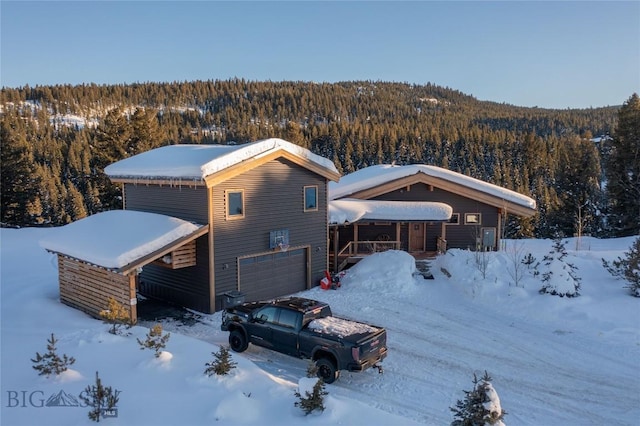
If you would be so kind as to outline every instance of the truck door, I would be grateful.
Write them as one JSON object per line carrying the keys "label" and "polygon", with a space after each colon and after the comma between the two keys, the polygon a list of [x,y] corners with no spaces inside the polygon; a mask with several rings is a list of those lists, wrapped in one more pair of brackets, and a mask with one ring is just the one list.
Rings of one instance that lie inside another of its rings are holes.
{"label": "truck door", "polygon": [[284,308],[279,308],[279,314],[276,325],[275,323],[272,330],[272,338],[275,350],[285,353],[289,355],[298,356],[299,352],[298,343],[298,335],[301,324],[302,317],[302,313],[292,310]]}
{"label": "truck door", "polygon": [[248,329],[251,343],[268,348],[273,348],[272,333],[272,328],[276,322],[276,319],[278,311],[276,307],[271,306],[267,306],[255,312],[253,321],[251,325]]}

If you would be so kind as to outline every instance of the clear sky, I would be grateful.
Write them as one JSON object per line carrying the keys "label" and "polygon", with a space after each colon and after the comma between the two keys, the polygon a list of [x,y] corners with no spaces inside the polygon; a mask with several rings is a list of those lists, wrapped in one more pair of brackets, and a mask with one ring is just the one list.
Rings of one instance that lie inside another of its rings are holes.
{"label": "clear sky", "polygon": [[0,82],[3,87],[88,83],[107,84],[228,79],[235,77],[251,80],[336,82],[358,80],[391,81],[446,86],[481,99],[518,105],[557,108],[582,108],[619,105],[640,89],[640,1],[583,1],[536,2],[504,1],[441,2],[433,1],[261,1],[257,2],[187,1],[0,1],[1,51]]}

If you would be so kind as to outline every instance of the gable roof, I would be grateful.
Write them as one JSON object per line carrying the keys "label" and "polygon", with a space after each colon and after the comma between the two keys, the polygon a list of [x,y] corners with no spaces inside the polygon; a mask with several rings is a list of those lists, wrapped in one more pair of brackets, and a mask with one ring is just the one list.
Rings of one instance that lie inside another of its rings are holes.
{"label": "gable roof", "polygon": [[240,145],[171,145],[158,148],[124,159],[105,167],[105,172],[113,182],[129,182],[152,181],[161,183],[206,185],[210,186],[277,158],[283,157],[330,180],[338,180],[340,175],[333,162],[306,149],[281,139],[273,138]]}
{"label": "gable roof", "polygon": [[426,165],[407,165],[403,166],[389,165],[375,165],[357,171],[342,177],[339,182],[329,184],[329,200],[335,200],[347,197],[365,199],[369,199],[415,183],[424,183],[451,192],[500,208],[505,208],[507,212],[527,217],[533,216],[536,212],[536,202],[531,198],[517,192],[455,172],[434,166]]}
{"label": "gable roof", "polygon": [[208,232],[208,226],[193,223],[177,218],[154,213],[126,210],[113,210],[92,215],[64,226],[52,229],[48,237],[41,240],[40,245],[47,250],[116,272],[126,274],[172,251],[176,248]]}

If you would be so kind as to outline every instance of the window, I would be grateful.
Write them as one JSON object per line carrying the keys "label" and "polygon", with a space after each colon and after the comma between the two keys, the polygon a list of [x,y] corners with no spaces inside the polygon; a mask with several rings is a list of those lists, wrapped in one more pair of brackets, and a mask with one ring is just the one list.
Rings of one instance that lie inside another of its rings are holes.
{"label": "window", "polygon": [[317,194],[318,190],[317,186],[304,186],[304,211],[318,211],[318,199]]}
{"label": "window", "polygon": [[458,213],[452,213],[452,215],[448,222],[445,223],[448,225],[459,225],[460,223],[460,214]]}
{"label": "window", "polygon": [[239,219],[244,217],[244,190],[228,190],[224,192],[226,196],[227,214],[227,219]]}
{"label": "window", "polygon": [[465,224],[476,225],[480,225],[481,223],[481,214],[479,213],[465,213]]}
{"label": "window", "polygon": [[296,328],[298,320],[300,314],[294,311],[287,309],[281,309],[278,323],[282,326],[292,328]]}
{"label": "window", "polygon": [[256,318],[262,322],[275,323],[276,314],[277,312],[277,308],[272,306],[269,306],[264,308],[257,312],[255,318]]}

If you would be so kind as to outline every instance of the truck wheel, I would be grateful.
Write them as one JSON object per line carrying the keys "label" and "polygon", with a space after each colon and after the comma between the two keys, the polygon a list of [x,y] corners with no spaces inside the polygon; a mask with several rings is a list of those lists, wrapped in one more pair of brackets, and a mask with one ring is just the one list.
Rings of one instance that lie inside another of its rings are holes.
{"label": "truck wheel", "polygon": [[334,362],[327,358],[321,358],[316,361],[317,372],[317,376],[324,381],[324,383],[330,384],[334,382],[339,376],[339,370],[336,369]]}
{"label": "truck wheel", "polygon": [[235,352],[242,352],[246,350],[248,346],[248,342],[243,332],[239,330],[233,330],[229,335],[229,344],[231,349]]}

